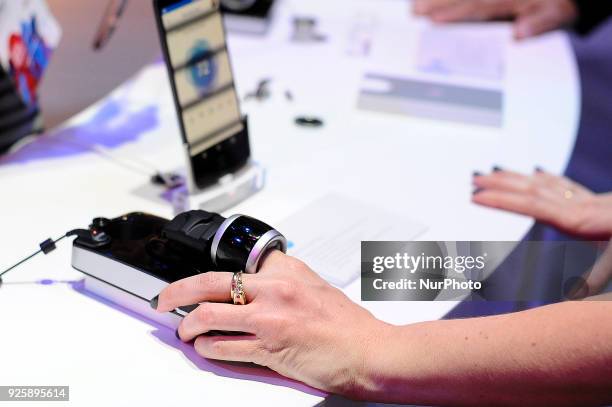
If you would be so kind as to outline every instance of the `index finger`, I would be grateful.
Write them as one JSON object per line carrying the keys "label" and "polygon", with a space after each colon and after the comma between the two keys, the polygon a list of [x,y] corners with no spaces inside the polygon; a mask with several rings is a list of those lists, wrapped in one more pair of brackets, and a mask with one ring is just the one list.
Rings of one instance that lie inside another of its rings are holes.
{"label": "index finger", "polygon": [[472,199],[475,203],[493,208],[505,210],[532,217],[544,222],[555,223],[552,214],[556,212],[551,209],[551,205],[549,202],[524,195],[511,192],[492,190],[485,190],[474,195]]}
{"label": "index finger", "polygon": [[[158,304],[156,308],[158,312],[167,312],[182,306],[197,304],[203,302],[228,302],[232,300],[230,295],[233,273],[227,272],[208,272],[180,280],[171,284],[162,291],[159,295]],[[257,285],[251,275],[243,274],[242,279],[245,288],[244,290],[247,295],[247,301],[251,302],[255,295]]]}

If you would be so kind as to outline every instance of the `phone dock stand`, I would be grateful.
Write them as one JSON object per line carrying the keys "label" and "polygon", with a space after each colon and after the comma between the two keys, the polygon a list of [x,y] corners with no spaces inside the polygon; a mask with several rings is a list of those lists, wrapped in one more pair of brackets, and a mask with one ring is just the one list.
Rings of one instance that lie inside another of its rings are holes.
{"label": "phone dock stand", "polygon": [[196,191],[189,196],[190,207],[202,209],[214,212],[223,212],[245,200],[251,196],[262,190],[265,184],[265,170],[259,163],[253,162],[249,162],[242,168],[234,173],[228,174],[223,177],[215,184],[205,189]]}

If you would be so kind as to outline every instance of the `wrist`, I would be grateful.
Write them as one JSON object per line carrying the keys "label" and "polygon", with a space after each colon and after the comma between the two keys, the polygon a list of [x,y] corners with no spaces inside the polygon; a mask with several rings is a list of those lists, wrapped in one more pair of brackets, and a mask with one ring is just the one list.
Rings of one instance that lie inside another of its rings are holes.
{"label": "wrist", "polygon": [[431,401],[429,391],[432,378],[438,374],[434,365],[431,353],[427,351],[427,344],[431,342],[431,323],[420,323],[401,326],[395,326],[388,324],[381,326],[374,332],[375,336],[368,342],[362,372],[355,382],[352,393],[346,394],[351,398],[359,400],[373,401],[385,403],[398,403],[402,404],[413,403],[420,405],[425,405]]}
{"label": "wrist", "polygon": [[348,386],[342,393],[352,399],[359,400],[379,400],[388,390],[387,388],[392,367],[390,360],[395,352],[398,352],[401,348],[395,343],[399,337],[403,328],[396,326],[377,320],[377,324],[370,328],[368,333],[362,341],[360,348],[356,354],[359,355],[355,363],[352,377]]}
{"label": "wrist", "polygon": [[576,233],[584,236],[595,238],[603,237],[608,238],[612,237],[612,201],[604,195],[594,195],[583,203],[577,221],[575,228]]}

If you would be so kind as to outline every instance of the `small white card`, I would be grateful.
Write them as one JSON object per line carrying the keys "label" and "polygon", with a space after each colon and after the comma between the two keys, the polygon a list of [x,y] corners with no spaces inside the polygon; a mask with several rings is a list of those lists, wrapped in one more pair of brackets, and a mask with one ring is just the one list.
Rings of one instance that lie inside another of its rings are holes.
{"label": "small white card", "polygon": [[279,228],[289,241],[289,254],[302,260],[329,282],[340,287],[345,287],[360,275],[360,259],[361,241],[411,241],[427,229],[424,225],[406,219],[400,215],[338,195],[326,195],[290,216],[279,224]]}

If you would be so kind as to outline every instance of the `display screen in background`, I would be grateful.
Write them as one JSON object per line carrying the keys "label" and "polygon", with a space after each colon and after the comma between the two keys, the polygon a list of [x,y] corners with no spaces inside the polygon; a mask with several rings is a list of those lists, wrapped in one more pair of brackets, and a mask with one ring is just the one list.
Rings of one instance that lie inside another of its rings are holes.
{"label": "display screen in background", "polygon": [[167,48],[173,72],[173,78],[186,138],[192,157],[231,137],[243,130],[242,119],[235,90],[232,71],[226,45],[222,18],[219,8],[219,0],[185,0],[162,9],[162,21],[166,35]]}

